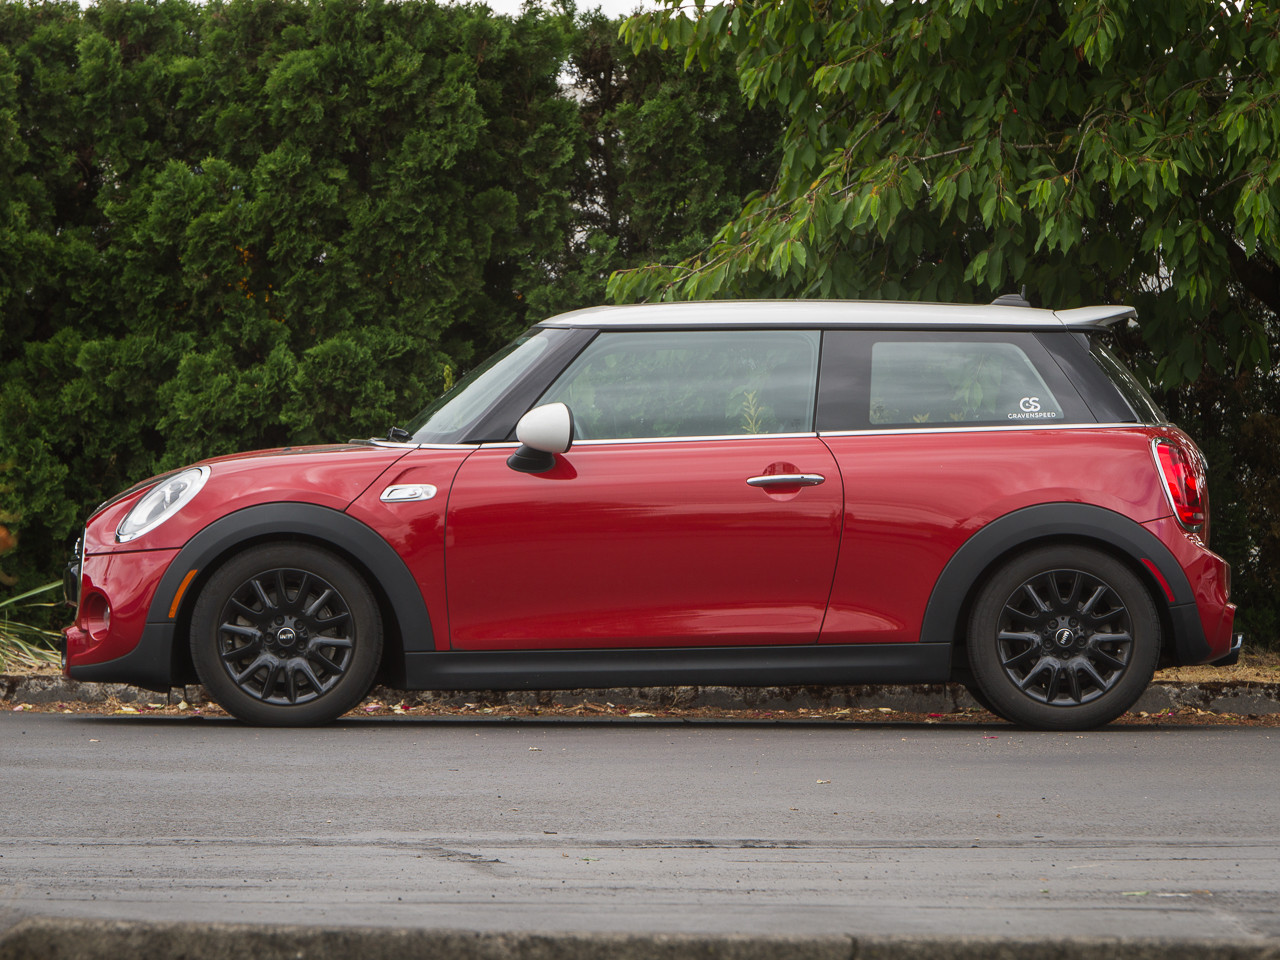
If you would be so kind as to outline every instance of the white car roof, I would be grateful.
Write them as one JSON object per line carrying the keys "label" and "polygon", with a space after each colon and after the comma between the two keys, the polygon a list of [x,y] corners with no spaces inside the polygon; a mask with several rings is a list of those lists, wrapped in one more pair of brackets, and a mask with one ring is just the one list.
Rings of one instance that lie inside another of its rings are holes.
{"label": "white car roof", "polygon": [[1092,306],[1062,310],[1000,305],[972,305],[882,301],[797,300],[722,300],[593,307],[554,316],[538,324],[543,327],[613,328],[696,327],[775,327],[779,325],[809,327],[870,327],[1040,329],[1092,329],[1137,315],[1132,306]]}

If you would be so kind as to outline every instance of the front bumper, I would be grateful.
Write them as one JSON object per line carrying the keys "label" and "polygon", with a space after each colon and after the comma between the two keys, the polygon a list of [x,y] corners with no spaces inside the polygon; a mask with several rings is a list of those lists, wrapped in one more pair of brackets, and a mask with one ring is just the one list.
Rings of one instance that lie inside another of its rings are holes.
{"label": "front bumper", "polygon": [[146,627],[149,611],[161,578],[178,551],[173,549],[86,555],[70,563],[63,579],[69,602],[73,597],[77,600],[76,621],[64,630],[63,670],[65,674],[81,679],[97,679],[82,675],[81,668],[120,659],[138,647]]}

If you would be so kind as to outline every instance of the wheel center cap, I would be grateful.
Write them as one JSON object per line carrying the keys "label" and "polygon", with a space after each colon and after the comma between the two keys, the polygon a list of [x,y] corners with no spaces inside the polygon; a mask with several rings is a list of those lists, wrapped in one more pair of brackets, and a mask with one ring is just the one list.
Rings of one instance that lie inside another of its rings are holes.
{"label": "wheel center cap", "polygon": [[1075,635],[1073,631],[1068,628],[1060,628],[1054,635],[1054,640],[1057,646],[1061,648],[1067,648],[1073,645],[1075,641]]}

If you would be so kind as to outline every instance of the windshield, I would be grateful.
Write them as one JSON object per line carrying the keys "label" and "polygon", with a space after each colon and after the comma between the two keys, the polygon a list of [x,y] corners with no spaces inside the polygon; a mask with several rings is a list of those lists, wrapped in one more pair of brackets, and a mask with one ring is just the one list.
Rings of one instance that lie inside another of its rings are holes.
{"label": "windshield", "polygon": [[429,405],[408,424],[407,429],[415,443],[458,443],[466,433],[548,349],[557,330],[533,330],[514,340],[468,373],[449,391]]}

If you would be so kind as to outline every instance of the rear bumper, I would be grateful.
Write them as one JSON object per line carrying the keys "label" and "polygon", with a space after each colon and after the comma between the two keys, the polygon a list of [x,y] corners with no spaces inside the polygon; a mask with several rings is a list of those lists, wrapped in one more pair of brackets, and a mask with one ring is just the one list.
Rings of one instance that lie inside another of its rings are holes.
{"label": "rear bumper", "polygon": [[[1172,633],[1168,654],[1175,665],[1216,663],[1239,653],[1233,629],[1236,606],[1230,602],[1231,568],[1225,560],[1204,546],[1198,537],[1187,534],[1171,516],[1143,525],[1168,548],[1185,577],[1191,592],[1190,602],[1184,601],[1179,590],[1179,602],[1167,606]],[[1166,583],[1162,585],[1169,600],[1173,600]]]}
{"label": "rear bumper", "polygon": [[1230,666],[1237,663],[1241,652],[1244,638],[1242,634],[1235,634],[1233,638],[1231,649],[1226,656],[1212,662],[1212,666]]}

